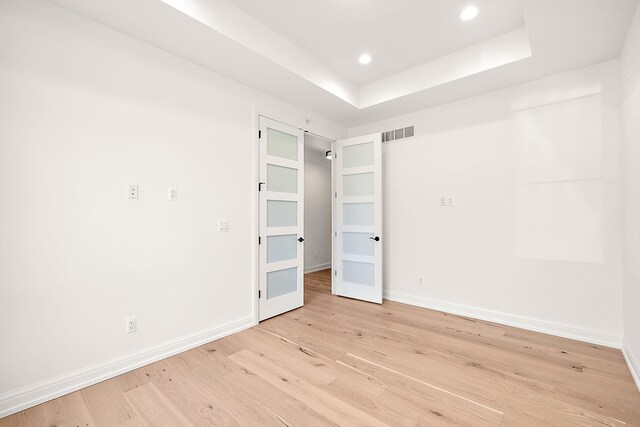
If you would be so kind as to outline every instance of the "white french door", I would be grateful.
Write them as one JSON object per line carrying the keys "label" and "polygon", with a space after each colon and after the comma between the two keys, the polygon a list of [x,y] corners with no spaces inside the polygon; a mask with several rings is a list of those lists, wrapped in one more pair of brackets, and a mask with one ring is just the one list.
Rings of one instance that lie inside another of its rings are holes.
{"label": "white french door", "polygon": [[300,129],[260,116],[259,120],[260,132],[260,168],[259,263],[259,319],[263,320],[293,309],[302,306],[304,301],[304,240],[303,236],[304,216],[304,133]]}
{"label": "white french door", "polygon": [[382,304],[383,289],[382,276],[382,255],[383,249],[382,222],[382,149],[381,134],[377,134],[341,140],[334,143],[334,157],[333,161],[335,198],[334,208],[334,260],[333,265],[334,293],[338,295]]}

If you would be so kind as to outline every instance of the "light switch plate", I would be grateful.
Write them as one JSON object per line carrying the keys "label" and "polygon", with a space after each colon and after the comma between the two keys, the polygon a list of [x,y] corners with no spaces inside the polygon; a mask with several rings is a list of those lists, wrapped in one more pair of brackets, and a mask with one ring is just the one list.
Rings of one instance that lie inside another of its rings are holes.
{"label": "light switch plate", "polygon": [[177,201],[177,187],[173,186],[169,186],[171,187],[168,187],[168,200],[171,201]]}
{"label": "light switch plate", "polygon": [[227,220],[219,220],[218,223],[218,232],[228,232],[229,230],[229,221]]}

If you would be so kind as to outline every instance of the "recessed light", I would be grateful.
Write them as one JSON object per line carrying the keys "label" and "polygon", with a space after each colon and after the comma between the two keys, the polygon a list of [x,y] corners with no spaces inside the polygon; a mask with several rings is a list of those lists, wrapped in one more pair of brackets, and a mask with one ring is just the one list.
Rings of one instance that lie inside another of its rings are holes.
{"label": "recessed light", "polygon": [[368,64],[370,63],[372,59],[370,55],[366,53],[363,53],[359,58],[360,65],[361,64]]}
{"label": "recessed light", "polygon": [[462,11],[460,15],[460,19],[463,21],[469,21],[473,19],[478,15],[479,11],[477,7],[473,6],[468,6]]}

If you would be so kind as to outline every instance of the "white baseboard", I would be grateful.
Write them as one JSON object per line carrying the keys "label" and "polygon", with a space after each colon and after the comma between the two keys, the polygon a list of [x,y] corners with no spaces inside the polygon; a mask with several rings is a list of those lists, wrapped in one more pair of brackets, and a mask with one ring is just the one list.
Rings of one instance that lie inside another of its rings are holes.
{"label": "white baseboard", "polygon": [[529,330],[600,345],[621,349],[622,337],[605,332],[549,322],[506,313],[461,305],[393,292],[385,292],[384,298],[388,300],[426,308],[449,313]]}
{"label": "white baseboard", "polygon": [[160,360],[254,326],[254,316],[246,318],[206,330],[133,353],[99,363],[0,395],[0,418],[4,417],[28,408],[127,372],[140,367]]}
{"label": "white baseboard", "polygon": [[305,274],[319,271],[331,268],[331,262],[327,263],[326,263],[313,266],[305,267],[304,272]]}
{"label": "white baseboard", "polygon": [[631,349],[627,342],[623,341],[622,350],[623,355],[628,366],[634,381],[639,391],[640,391],[640,355],[635,355]]}

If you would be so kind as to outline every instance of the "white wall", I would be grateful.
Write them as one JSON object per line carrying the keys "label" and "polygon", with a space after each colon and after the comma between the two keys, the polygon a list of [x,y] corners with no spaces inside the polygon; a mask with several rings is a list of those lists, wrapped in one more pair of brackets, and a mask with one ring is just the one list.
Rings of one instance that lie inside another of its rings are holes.
{"label": "white wall", "polygon": [[[339,136],[344,130],[173,56],[44,1],[36,0],[8,0],[0,2],[0,181],[3,187],[0,216],[0,417],[35,402],[130,367],[253,323],[254,279],[252,270],[255,235],[254,107],[279,112],[302,124],[307,116],[318,133]],[[125,335],[126,316],[137,315],[138,332]],[[139,200],[126,200],[126,184],[139,184]],[[178,187],[178,202],[167,202],[167,186]],[[230,232],[217,233],[217,219],[229,219]]]}
{"label": "white wall", "polygon": [[[385,292],[387,298],[619,347],[622,334],[619,147],[618,66],[617,60],[481,96],[352,129],[349,135],[354,136],[415,125],[416,137],[383,145],[384,186]],[[453,195],[456,203],[450,207],[438,206],[441,195]],[[418,285],[418,276],[424,276],[424,285]]]}
{"label": "white wall", "polygon": [[307,272],[330,267],[331,261],[331,162],[327,160],[324,153],[309,148],[305,150],[305,203],[304,224],[305,228],[304,257],[304,265]]}
{"label": "white wall", "polygon": [[623,271],[624,321],[624,349],[638,387],[640,388],[640,7],[635,15],[628,37],[621,55],[621,70],[622,100],[621,107],[623,146],[622,150],[623,166],[623,189],[622,193],[623,221]]}

